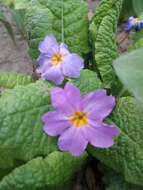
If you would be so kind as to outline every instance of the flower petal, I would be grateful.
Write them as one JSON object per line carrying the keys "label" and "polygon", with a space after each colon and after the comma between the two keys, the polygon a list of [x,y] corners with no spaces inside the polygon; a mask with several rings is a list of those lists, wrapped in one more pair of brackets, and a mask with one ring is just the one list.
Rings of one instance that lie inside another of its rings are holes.
{"label": "flower petal", "polygon": [[108,96],[106,95],[106,91],[102,89],[90,93],[83,97],[82,104],[84,111],[88,113],[89,118],[102,121],[103,119],[109,115],[112,111],[115,105],[115,98],[112,96]]}
{"label": "flower petal", "polygon": [[87,146],[88,142],[82,135],[81,130],[76,128],[72,126],[73,127],[71,127],[62,134],[59,138],[58,142],[59,148],[63,151],[69,151],[72,155],[77,156],[78,156],[83,153]]}
{"label": "flower petal", "polygon": [[62,43],[60,45],[60,52],[62,55],[63,56],[69,56],[70,54],[69,49],[68,51],[68,46],[66,44]]}
{"label": "flower petal", "polygon": [[82,103],[83,108],[90,109],[91,106],[95,101],[96,100],[100,99],[106,96],[106,90],[102,89],[98,89],[98,90],[91,92],[86,95],[83,96]]}
{"label": "flower petal", "polygon": [[63,62],[62,67],[63,73],[65,76],[72,77],[79,77],[81,69],[85,68],[84,67],[84,62],[82,58],[76,54],[70,54],[69,56],[65,56]]}
{"label": "flower petal", "polygon": [[49,112],[45,114],[42,116],[42,120],[45,124],[43,128],[46,133],[51,136],[55,136],[59,135],[65,131],[70,125],[70,124],[63,115],[55,111],[53,112]]}
{"label": "flower petal", "polygon": [[90,143],[91,144],[96,147],[105,148],[111,147],[114,144],[113,137],[118,136],[120,132],[118,128],[114,125],[108,125],[103,123],[99,123],[101,124],[98,124],[98,126],[87,126],[86,130],[84,130],[84,135],[86,138]]}
{"label": "flower petal", "polygon": [[71,114],[80,109],[80,92],[78,88],[73,85],[69,83],[67,83],[64,88],[65,89],[57,88],[53,88],[51,91],[51,95],[52,103],[53,107],[60,111],[61,112],[65,113],[70,116],[71,116]]}
{"label": "flower petal", "polygon": [[39,67],[36,69],[37,74],[38,73],[40,73],[44,75],[44,72],[45,74],[47,70],[51,67],[52,67],[52,62],[51,58],[46,57],[45,55],[41,55],[38,60]]}
{"label": "flower petal", "polygon": [[61,68],[58,66],[54,66],[50,67],[50,68],[46,70],[46,72],[41,75],[43,79],[52,81],[53,82],[57,85],[61,84],[63,82],[64,78],[63,74],[62,73]]}
{"label": "flower petal", "polygon": [[53,35],[48,35],[50,36],[46,36],[44,40],[39,44],[39,50],[41,53],[49,55],[51,58],[51,54],[52,54],[54,49],[58,49],[59,47],[59,46],[56,39]]}
{"label": "flower petal", "polygon": [[51,99],[53,107],[60,112],[64,113],[70,116],[74,111],[74,108],[72,106],[69,102],[69,100],[68,100],[64,90],[62,88],[56,87],[57,88],[53,88],[51,91]]}
{"label": "flower petal", "polygon": [[75,86],[69,83],[66,83],[65,87],[64,88],[65,93],[67,97],[67,102],[68,100],[74,109],[74,111],[80,111],[81,98],[80,94],[80,90]]}

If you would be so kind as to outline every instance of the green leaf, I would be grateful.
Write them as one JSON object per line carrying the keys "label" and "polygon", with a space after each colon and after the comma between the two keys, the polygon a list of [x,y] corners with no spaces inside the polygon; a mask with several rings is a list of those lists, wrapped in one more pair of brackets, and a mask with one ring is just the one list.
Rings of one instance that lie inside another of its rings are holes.
{"label": "green leaf", "polygon": [[82,70],[79,78],[73,79],[69,79],[69,82],[73,83],[75,85],[79,88],[80,88],[80,89],[83,94],[85,93],[89,93],[87,92],[93,91],[99,88],[102,88],[103,86],[101,82],[97,76],[97,74],[93,71],[91,71],[87,69],[83,70]]}
{"label": "green leaf", "polygon": [[29,4],[29,2],[32,0],[14,0],[14,5],[15,9],[20,10],[20,9],[24,9],[28,8]]}
{"label": "green leaf", "polygon": [[143,12],[143,1],[141,0],[132,0],[133,6],[135,12],[138,16],[142,13],[140,12]]}
{"label": "green leaf", "polygon": [[37,190],[41,189],[43,190],[47,189],[49,190],[53,189],[53,190],[57,189],[61,186],[68,181],[69,182],[75,173],[75,172],[79,170],[81,166],[85,161],[87,154],[85,154],[80,157],[74,157],[67,153],[58,152],[54,152],[50,154],[46,158],[38,157],[17,168],[11,172],[8,176],[4,177],[2,181],[0,183],[0,190],[12,190],[10,189],[17,190],[26,190],[24,189],[31,190]]}
{"label": "green leaf", "polygon": [[97,69],[99,70],[102,79],[104,83],[107,88],[110,88],[116,79],[115,75],[113,71],[112,64],[113,60],[118,56],[116,42],[116,32],[118,19],[122,6],[122,4],[123,0],[103,0],[100,5],[96,12],[95,17],[94,17],[90,27],[91,34],[93,39],[91,40],[94,42],[95,52],[95,57]]}
{"label": "green leaf", "polygon": [[117,74],[120,79],[126,87],[142,104],[143,105],[143,68],[143,49],[137,49],[139,50],[135,50],[130,53],[128,53],[119,57],[114,63],[114,67]]}
{"label": "green leaf", "polygon": [[122,12],[121,10],[120,18],[126,21],[131,15],[135,15],[135,12],[134,12],[132,0],[124,0],[123,3]]}
{"label": "green leaf", "polygon": [[2,3],[9,6],[13,5],[13,4],[15,0],[0,0],[0,3]]}
{"label": "green leaf", "polygon": [[120,129],[121,133],[119,137],[117,137],[116,142],[114,146],[108,149],[101,149],[90,147],[88,151],[94,156],[100,160],[106,165],[114,169],[122,174],[127,182],[143,186],[143,137],[143,109],[140,109],[140,107],[137,103],[134,98],[130,97],[124,97],[119,100],[115,110],[114,111],[111,117],[111,119]]}
{"label": "green leaf", "polygon": [[38,82],[30,84],[26,86],[18,86],[13,89],[9,90],[5,90],[1,95],[0,100],[0,150],[1,154],[0,161],[0,167],[7,168],[13,165],[17,160],[26,161],[30,160],[38,155],[46,155],[50,152],[57,149],[56,146],[56,139],[48,136],[45,134],[42,128],[43,124],[42,125],[41,117],[43,114],[51,109],[49,93],[49,89],[53,86],[51,84],[42,81],[38,81]]}
{"label": "green leaf", "polygon": [[14,73],[4,73],[0,72],[0,88],[12,88],[18,85],[26,85],[33,82],[33,80],[31,76],[29,75],[20,74]]}
{"label": "green leaf", "polygon": [[[131,46],[130,45],[128,51],[131,52],[129,51],[135,50],[141,48],[143,48],[143,37],[139,38],[136,42],[135,40]],[[141,31],[141,35],[143,35],[143,31]],[[139,31],[138,33],[140,33]]]}
{"label": "green leaf", "polygon": [[38,45],[41,40],[43,40],[46,35],[52,34],[56,36],[59,42],[64,42],[68,45],[70,50],[77,53],[81,54],[85,54],[89,51],[88,38],[88,19],[87,15],[88,11],[88,7],[86,2],[79,0],[48,0],[40,4],[39,1],[33,1],[33,3],[30,8],[26,10],[25,23],[25,28],[27,35],[28,43],[29,41],[30,52],[33,58],[37,58],[38,54]]}
{"label": "green leaf", "polygon": [[123,177],[124,176],[122,176],[119,174],[108,168],[104,169],[104,176],[103,180],[105,184],[106,188],[104,189],[109,190],[141,190],[142,188],[141,186],[137,186],[126,182]]}

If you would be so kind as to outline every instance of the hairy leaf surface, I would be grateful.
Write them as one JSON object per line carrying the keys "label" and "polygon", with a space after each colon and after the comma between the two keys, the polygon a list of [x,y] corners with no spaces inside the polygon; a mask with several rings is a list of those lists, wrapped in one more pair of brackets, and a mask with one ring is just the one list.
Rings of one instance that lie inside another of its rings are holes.
{"label": "hairy leaf surface", "polygon": [[32,83],[32,81],[33,81],[31,76],[29,75],[20,74],[14,73],[0,73],[0,88],[12,88],[18,85],[26,85],[30,83]]}
{"label": "hairy leaf surface", "polygon": [[103,180],[105,184],[106,188],[104,189],[109,190],[141,190],[142,188],[141,186],[133,185],[135,184],[128,183],[124,180],[123,176],[122,176],[118,173],[117,173],[112,170],[108,168],[105,168],[103,172],[104,172],[104,175]]}
{"label": "hairy leaf surface", "polygon": [[58,152],[54,152],[50,154],[46,158],[38,157],[17,168],[10,173],[10,174],[3,178],[1,182],[0,183],[0,190],[30,190],[48,190],[46,189],[51,190],[59,189],[62,185],[63,187],[62,189],[64,189],[63,185],[71,180],[76,171],[78,171],[82,165],[85,161],[87,155],[86,153],[79,157],[74,157],[67,153]]}
{"label": "hairy leaf surface", "polygon": [[83,70],[82,70],[79,78],[75,79],[69,79],[69,82],[71,82],[75,85],[80,88],[80,89],[83,94],[86,93],[91,92],[89,91],[94,91],[99,88],[102,88],[103,84],[102,86],[102,83],[95,72],[93,71],[91,71],[87,69]]}
{"label": "hairy leaf surface", "polygon": [[33,158],[38,155],[47,155],[50,151],[56,150],[56,146],[55,139],[50,137],[45,134],[42,128],[43,125],[41,119],[42,114],[48,111],[51,107],[50,103],[49,90],[52,86],[51,84],[43,82],[44,81],[40,81],[36,83],[32,83],[26,86],[19,86],[11,90],[5,90],[2,94],[0,100],[0,150],[1,154],[0,161],[0,167],[7,167],[11,166],[14,161],[18,160],[27,161]]}
{"label": "hairy leaf surface", "polygon": [[113,73],[112,63],[114,59],[118,56],[116,42],[116,32],[118,19],[122,6],[122,4],[123,0],[103,0],[100,5],[91,24],[90,29],[93,41],[94,41],[96,65],[99,71],[103,81],[106,87],[111,87],[116,78],[114,72]]}
{"label": "hairy leaf surface", "polygon": [[27,38],[29,42],[30,50],[32,57],[36,58],[38,54],[38,52],[37,48],[40,41],[47,35],[52,34],[56,36],[59,42],[65,42],[69,47],[71,51],[81,54],[85,54],[89,51],[88,40],[88,19],[87,15],[88,11],[88,7],[86,2],[79,0],[49,0],[45,1],[41,1],[40,3],[36,1],[32,1],[32,5],[26,10],[25,23],[25,28],[27,32]]}

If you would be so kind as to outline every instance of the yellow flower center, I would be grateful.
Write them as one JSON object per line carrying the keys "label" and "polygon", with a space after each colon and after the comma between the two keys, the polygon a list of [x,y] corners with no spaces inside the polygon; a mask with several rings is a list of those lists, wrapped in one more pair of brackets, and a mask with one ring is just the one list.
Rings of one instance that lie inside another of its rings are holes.
{"label": "yellow flower center", "polygon": [[63,57],[61,53],[55,53],[52,58],[52,61],[53,65],[57,65],[62,63]]}
{"label": "yellow flower center", "polygon": [[88,123],[88,118],[86,114],[87,113],[80,112],[76,112],[71,116],[70,121],[75,127],[79,128],[87,125]]}

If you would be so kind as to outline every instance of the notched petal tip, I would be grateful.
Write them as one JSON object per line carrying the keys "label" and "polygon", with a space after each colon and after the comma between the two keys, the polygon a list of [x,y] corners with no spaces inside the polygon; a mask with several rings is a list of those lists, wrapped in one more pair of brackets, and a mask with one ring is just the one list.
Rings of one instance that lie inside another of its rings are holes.
{"label": "notched petal tip", "polygon": [[57,40],[56,39],[54,35],[47,35],[44,39],[44,40],[40,42],[38,48],[41,53],[48,53],[49,49],[53,47],[54,46],[58,46]]}
{"label": "notched petal tip", "polygon": [[65,92],[71,91],[73,93],[78,91],[79,94],[80,92],[79,88],[72,84],[73,83],[67,82],[64,87]]}
{"label": "notched petal tip", "polygon": [[67,130],[59,137],[58,142],[59,149],[63,151],[67,151],[71,153],[74,156],[80,156],[85,150],[88,144],[88,141],[82,136],[81,131],[77,130],[76,128],[72,126],[73,127],[71,127]]}

